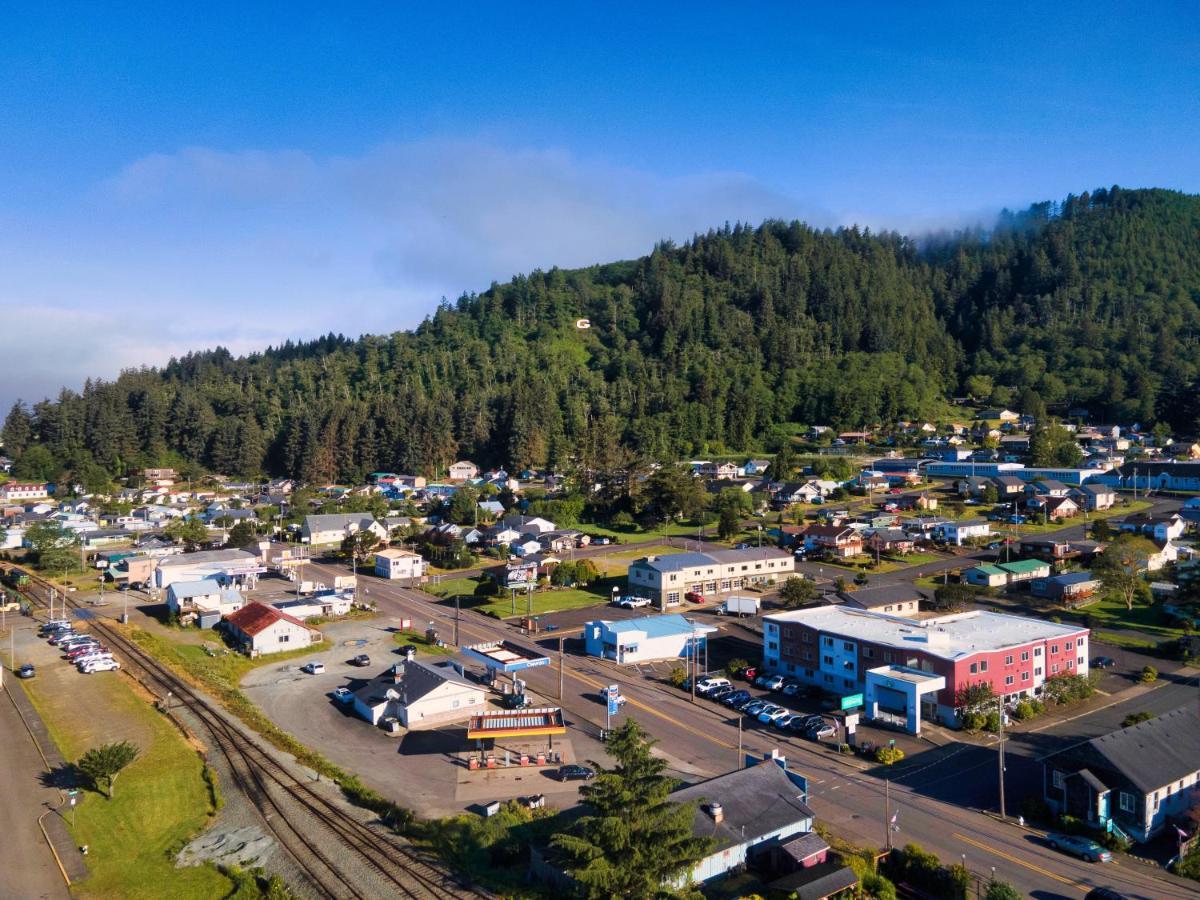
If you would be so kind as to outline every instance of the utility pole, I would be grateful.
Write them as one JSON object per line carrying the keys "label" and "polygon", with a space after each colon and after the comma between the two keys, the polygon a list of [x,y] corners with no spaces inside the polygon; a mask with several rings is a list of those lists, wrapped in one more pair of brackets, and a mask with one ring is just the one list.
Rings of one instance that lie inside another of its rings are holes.
{"label": "utility pole", "polygon": [[698,671],[697,662],[695,629],[693,625],[690,647],[691,679],[690,677],[691,699],[693,705],[696,701],[696,683],[698,679]]}
{"label": "utility pole", "polygon": [[998,699],[999,711],[999,744],[998,748],[999,780],[999,805],[1001,818],[1006,820],[1006,814],[1004,780],[1005,767],[1004,750],[1004,702],[1002,696]]}
{"label": "utility pole", "polygon": [[739,715],[737,717],[738,731],[738,753],[736,765],[737,769],[741,769],[743,765],[743,716]]}
{"label": "utility pole", "polygon": [[558,640],[559,670],[558,699],[562,702],[564,694],[564,638],[560,635]]}
{"label": "utility pole", "polygon": [[885,837],[885,850],[890,852],[891,848],[891,826],[890,803],[890,779],[885,779],[885,806],[884,815]]}
{"label": "utility pole", "polygon": [[460,596],[456,591],[455,596],[455,619],[454,624],[455,628],[454,633],[454,642],[456,647],[460,645],[459,627],[460,623]]}

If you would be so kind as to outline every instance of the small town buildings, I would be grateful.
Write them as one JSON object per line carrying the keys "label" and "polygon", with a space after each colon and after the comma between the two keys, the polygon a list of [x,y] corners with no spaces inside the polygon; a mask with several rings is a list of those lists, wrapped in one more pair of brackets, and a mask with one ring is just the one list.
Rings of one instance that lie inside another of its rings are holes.
{"label": "small town buildings", "polygon": [[388,531],[368,513],[339,513],[335,514],[320,514],[305,516],[302,524],[301,537],[305,542],[315,546],[339,544],[349,535],[365,530],[373,532],[379,540],[385,542],[389,539]]}
{"label": "small town buildings", "polygon": [[1140,461],[1134,462],[1127,462],[1117,469],[1103,474],[1102,480],[1115,487],[1142,491],[1150,489],[1200,492],[1200,462]]}
{"label": "small town buildings", "polygon": [[1115,505],[1117,496],[1114,490],[1107,485],[1095,482],[1089,482],[1072,491],[1071,496],[1081,509],[1091,512],[1107,510]]}
{"label": "small town buildings", "polygon": [[1031,584],[1031,593],[1035,596],[1044,598],[1065,604],[1077,603],[1090,598],[1100,588],[1101,582],[1088,571],[1083,571],[1032,579]]}
{"label": "small town buildings", "polygon": [[595,620],[585,623],[583,630],[586,652],[590,656],[612,660],[620,664],[629,664],[683,658],[706,657],[707,635],[718,631],[715,627],[696,623],[677,613],[617,621]]}
{"label": "small town buildings", "polygon": [[183,617],[190,614],[209,613],[217,613],[217,619],[241,609],[245,601],[240,591],[232,588],[223,588],[213,579],[204,579],[197,581],[184,581],[174,582],[167,588],[167,605],[172,614]]}
{"label": "small town buildings", "polygon": [[304,598],[273,601],[270,606],[297,619],[306,620],[318,617],[343,616],[349,613],[353,605],[353,596],[350,592],[324,591]]}
{"label": "small town buildings", "polygon": [[954,726],[959,722],[955,699],[960,687],[986,681],[997,695],[1010,698],[1039,695],[1047,678],[1062,674],[1087,674],[1089,629],[989,611],[973,611],[918,620],[835,605],[821,606],[770,615],[763,618],[764,668],[841,695],[866,694],[866,716],[894,722],[917,734],[923,718]]}
{"label": "small town buildings", "polygon": [[773,494],[772,503],[776,509],[782,509],[794,504],[810,504],[823,502],[826,494],[816,481],[786,483],[778,487]]}
{"label": "small town buildings", "polygon": [[987,565],[979,565],[966,570],[962,574],[963,581],[969,584],[988,587],[1001,587],[1011,584],[1049,576],[1051,572],[1051,565],[1039,559],[1030,559]]}
{"label": "small town buildings", "polygon": [[376,726],[386,717],[395,717],[407,729],[429,728],[466,719],[485,708],[485,690],[465,679],[448,661],[435,664],[414,660],[399,662],[353,691],[353,708],[356,714]]}
{"label": "small town buildings", "polygon": [[761,476],[765,474],[770,467],[771,461],[766,459],[750,459],[744,464],[743,469],[745,475],[749,477],[754,476]]}
{"label": "small town buildings", "polygon": [[1035,496],[1027,501],[1027,508],[1034,512],[1044,514],[1048,521],[1055,521],[1069,518],[1073,518],[1079,514],[1079,507],[1070,497],[1047,497]]}
{"label": "small town buildings", "polygon": [[165,589],[176,581],[196,581],[212,579],[225,586],[243,585],[254,586],[258,575],[266,571],[255,554],[242,550],[230,549],[179,554],[160,559],[155,570],[155,587]]}
{"label": "small town buildings", "polygon": [[1012,475],[997,475],[990,479],[997,491],[997,495],[1001,501],[1009,501],[1020,497],[1024,494],[1025,482],[1021,479]]}
{"label": "small town buildings", "polygon": [[321,634],[298,619],[272,607],[255,601],[249,603],[223,620],[222,625],[232,640],[242,651],[254,656],[305,648],[322,640]]}
{"label": "small town buildings", "polygon": [[901,529],[888,527],[870,530],[865,543],[866,549],[873,552],[877,551],[884,554],[903,555],[913,552],[915,548],[915,541],[911,535]]}
{"label": "small town buildings", "polygon": [[981,518],[957,521],[946,521],[938,524],[934,529],[933,534],[934,538],[943,542],[960,546],[967,541],[974,538],[986,538],[992,534],[990,524]]}
{"label": "small town buildings", "polygon": [[705,461],[699,466],[698,473],[703,477],[718,480],[732,480],[740,477],[745,473],[733,462],[713,462]]}
{"label": "small town buildings", "polygon": [[554,522],[537,516],[513,515],[505,518],[500,524],[506,528],[516,531],[518,535],[538,535],[557,530]]}
{"label": "small town buildings", "polygon": [[911,584],[898,584],[866,588],[856,591],[842,592],[839,596],[848,608],[867,610],[891,615],[908,617],[918,615],[920,601],[929,599]]}
{"label": "small town buildings", "polygon": [[478,477],[480,471],[478,466],[472,462],[467,460],[461,460],[450,465],[449,470],[448,479],[453,482],[462,482],[471,480]]}
{"label": "small town buildings", "polygon": [[46,483],[37,483],[15,482],[11,481],[0,484],[0,501],[7,502],[20,502],[30,500],[44,499],[50,497],[50,486]]}
{"label": "small town buildings", "polygon": [[985,564],[966,569],[962,574],[962,579],[965,583],[977,586],[995,588],[1007,585],[1009,576],[1006,571],[994,565]]}
{"label": "small town buildings", "polygon": [[1153,516],[1146,514],[1135,514],[1127,517],[1115,523],[1119,531],[1139,533],[1158,541],[1167,541],[1182,536],[1186,530],[1186,522],[1179,514],[1173,514],[1169,516]]}
{"label": "small town buildings", "polygon": [[1200,712],[1194,704],[1081,743],[1043,761],[1043,797],[1056,813],[1074,816],[1095,829],[1107,830],[1110,823],[1137,842],[1148,841],[1200,804]]}
{"label": "small town buildings", "polygon": [[938,509],[938,499],[934,496],[923,493],[921,494],[908,494],[897,498],[896,502],[899,509],[908,511],[915,510],[929,511]]}
{"label": "small town buildings", "polygon": [[801,534],[804,548],[811,552],[823,552],[838,558],[848,558],[862,554],[865,546],[861,532],[848,526],[838,525],[809,525]]}
{"label": "small town buildings", "polygon": [[389,548],[375,552],[374,560],[374,571],[377,576],[391,580],[403,579],[415,582],[425,582],[429,564],[421,555],[407,550]]}
{"label": "small town buildings", "polygon": [[689,552],[645,557],[635,560],[628,568],[628,584],[631,591],[641,596],[647,596],[662,609],[681,603],[686,593],[695,593],[709,598],[757,585],[771,584],[795,572],[795,560],[792,554],[779,548],[763,547],[702,552]]}

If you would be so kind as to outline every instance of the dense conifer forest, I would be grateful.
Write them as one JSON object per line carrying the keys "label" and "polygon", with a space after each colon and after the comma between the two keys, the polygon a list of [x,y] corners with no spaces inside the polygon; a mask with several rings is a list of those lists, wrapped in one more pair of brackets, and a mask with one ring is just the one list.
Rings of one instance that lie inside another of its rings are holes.
{"label": "dense conifer forest", "polygon": [[817,230],[796,221],[727,226],[677,246],[662,243],[644,258],[575,270],[538,271],[442,305],[414,331],[352,339],[335,334],[237,359],[223,349],[194,353],[158,369],[127,371],[113,382],[93,381],[50,400],[14,406],[2,433],[17,476],[101,482],[147,464],[186,464],[232,475],[284,474],[310,481],[355,480],[376,469],[436,474],[458,457],[520,469],[585,462],[624,451],[658,459],[773,448],[794,422],[852,428],[910,418],[947,419],[954,395],[1060,416],[1079,406],[1099,420],[1167,424],[1177,431],[1196,432],[1200,406],[1200,197],[1160,190],[1127,190],[1113,187],[1003,215],[992,229],[917,238],[852,228]]}

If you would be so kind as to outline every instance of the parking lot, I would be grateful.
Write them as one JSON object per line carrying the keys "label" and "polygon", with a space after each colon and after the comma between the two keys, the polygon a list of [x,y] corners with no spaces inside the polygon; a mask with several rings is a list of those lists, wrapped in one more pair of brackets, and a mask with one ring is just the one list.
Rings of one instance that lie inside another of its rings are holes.
{"label": "parking lot", "polygon": [[[463,724],[390,735],[354,715],[349,704],[343,705],[332,698],[332,690],[342,686],[353,687],[402,659],[394,635],[398,620],[378,616],[372,619],[329,623],[322,626],[328,648],[298,659],[257,667],[243,679],[242,688],[273,722],[339,766],[359,774],[364,783],[399,802],[431,815],[453,815],[484,801],[539,794],[575,796],[579,783],[563,784],[551,777],[552,768],[466,773],[458,754],[469,747]],[[567,761],[574,762],[575,736],[569,734],[569,741],[554,748],[568,752]],[[324,674],[308,675],[300,669],[312,661],[325,665]],[[361,669],[348,661],[362,653],[370,655],[371,665]],[[422,653],[417,658],[431,661],[445,657]]]}

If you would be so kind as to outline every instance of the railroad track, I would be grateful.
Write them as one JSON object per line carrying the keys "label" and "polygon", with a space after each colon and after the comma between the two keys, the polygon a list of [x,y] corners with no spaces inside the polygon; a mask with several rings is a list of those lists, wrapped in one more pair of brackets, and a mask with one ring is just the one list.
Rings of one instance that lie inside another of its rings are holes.
{"label": "railroad track", "polygon": [[[424,857],[410,845],[399,843],[367,825],[299,779],[235,725],[229,715],[198,695],[185,680],[110,624],[98,619],[90,608],[64,595],[67,606],[91,613],[87,621],[142,674],[136,677],[147,689],[161,697],[176,696],[204,726],[230,767],[235,783],[259,811],[265,823],[323,897],[369,899],[376,896],[396,896],[416,899],[453,897],[482,898],[492,897]],[[337,859],[322,851],[308,838],[314,827],[326,829],[350,854],[351,858],[364,864],[375,876],[383,891],[362,885]],[[25,595],[37,606],[46,608],[53,585],[33,574]]]}

